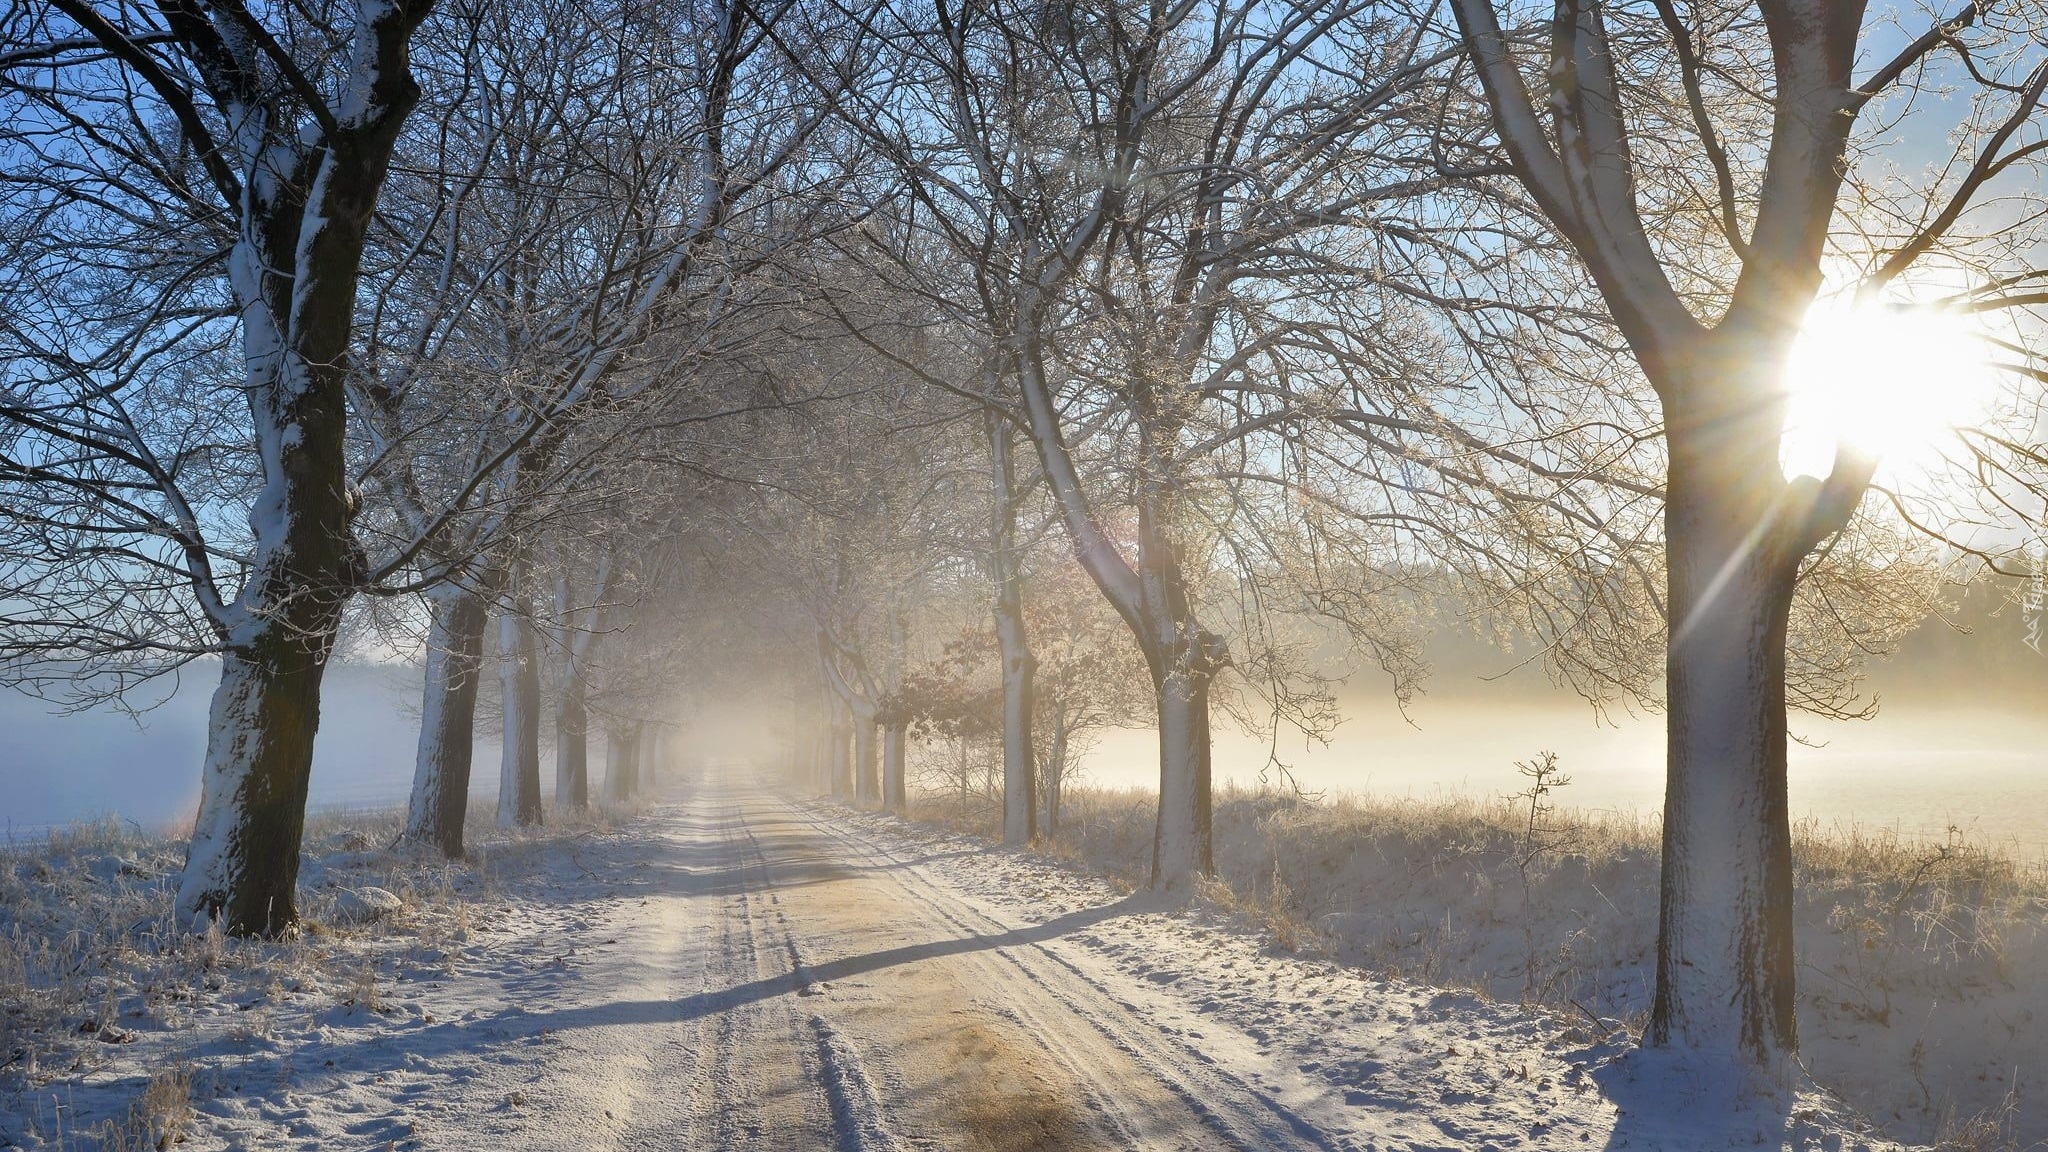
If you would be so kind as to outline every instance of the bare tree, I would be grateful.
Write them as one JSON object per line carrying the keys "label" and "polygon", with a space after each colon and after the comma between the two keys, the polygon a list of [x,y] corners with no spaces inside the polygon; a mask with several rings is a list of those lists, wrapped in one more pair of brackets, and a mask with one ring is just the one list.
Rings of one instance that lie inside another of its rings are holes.
{"label": "bare tree", "polygon": [[[603,503],[607,460],[677,423],[708,418],[676,395],[700,393],[701,364],[726,352],[715,334],[749,312],[735,288],[766,252],[806,234],[805,187],[830,171],[797,169],[820,118],[786,110],[788,72],[765,31],[787,8],[649,3],[623,13],[571,5],[508,5],[479,13],[454,70],[506,75],[507,83],[460,85],[421,144],[422,189],[392,236],[399,266],[414,275],[417,302],[380,308],[380,357],[363,379],[364,407],[379,414],[380,491],[399,511],[398,522],[438,528],[440,547],[422,555],[418,579],[435,611],[467,623],[477,597],[496,608],[506,736],[500,761],[501,824],[539,821],[543,626],[554,627],[563,648],[557,775],[572,803],[584,751],[577,717],[592,620],[572,621],[548,611],[570,588],[546,588],[535,551],[552,524]],[[421,479],[449,447],[431,429],[471,364],[487,365],[496,418],[477,422],[459,453],[492,462],[486,507],[450,518],[446,488]],[[452,735],[423,731],[408,833],[457,854],[468,783],[468,748]],[[483,634],[436,626],[454,644],[445,659],[464,666],[481,656]],[[461,697],[422,710],[435,723],[461,727]]]}
{"label": "bare tree", "polygon": [[[407,47],[431,5],[423,0],[343,5],[332,25],[310,14],[171,2],[151,8],[56,0],[11,9],[5,77],[8,225],[23,280],[8,295],[6,480],[59,498],[29,518],[35,535],[72,542],[38,559],[39,573],[9,593],[7,631],[21,656],[219,655],[223,674],[213,702],[199,814],[177,900],[186,920],[218,915],[234,933],[278,933],[294,926],[298,849],[322,676],[347,598],[365,579],[365,556],[351,529],[358,502],[347,475],[348,376],[362,250],[396,140],[418,97]],[[184,441],[182,427],[137,421],[150,389],[197,384],[232,342],[247,419],[202,422],[221,436]],[[138,292],[98,293],[96,264],[61,247],[68,229],[101,230],[148,274]],[[167,585],[121,581],[96,591],[76,613],[52,594],[117,554],[116,565],[172,576],[194,608],[152,611]],[[196,452],[217,456],[222,471],[245,478],[225,498],[187,498],[182,486]],[[223,545],[219,518],[237,503],[246,510],[246,542]],[[136,627],[122,634],[104,625],[124,616]]]}
{"label": "bare tree", "polygon": [[[1453,0],[1462,44],[1485,91],[1511,173],[1583,262],[1662,407],[1667,456],[1662,537],[1668,553],[1668,753],[1659,947],[1650,1042],[1732,1053],[1772,1066],[1796,1048],[1791,845],[1786,792],[1787,625],[1797,583],[1816,551],[1850,524],[1879,461],[1845,440],[1826,479],[1785,476],[1780,464],[1786,360],[1823,279],[1831,244],[1867,269],[1864,291],[1878,292],[1958,238],[1964,213],[1998,176],[2025,169],[2041,147],[2028,142],[2048,76],[2027,18],[1993,17],[1995,5],[1966,3],[1858,75],[1867,11],[1859,0],[1768,0],[1725,6],[1573,0],[1539,13],[1544,25],[1522,31],[1523,11],[1489,0]],[[1979,89],[1960,131],[1962,164],[1925,187],[1902,229],[1840,211],[1854,191],[1851,142],[1883,101],[1913,93],[1946,55]]]}
{"label": "bare tree", "polygon": [[[1054,13],[1031,5],[972,4],[900,13],[895,72],[921,78],[860,103],[858,113],[901,174],[898,230],[866,230],[918,293],[981,342],[982,380],[929,380],[997,407],[1035,446],[1042,475],[1080,562],[1129,627],[1152,673],[1161,743],[1161,792],[1154,883],[1174,887],[1209,867],[1210,698],[1213,680],[1233,663],[1230,643],[1203,616],[1218,528],[1211,507],[1238,507],[1219,458],[1261,455],[1249,445],[1311,415],[1291,402],[1285,357],[1322,343],[1278,308],[1242,311],[1251,287],[1311,258],[1300,240],[1371,200],[1423,192],[1435,173],[1370,190],[1344,184],[1336,175],[1401,133],[1413,91],[1432,65],[1413,26],[1380,20],[1369,6],[1106,4]],[[1320,79],[1359,67],[1376,70],[1365,85]],[[1245,581],[1262,573],[1229,557]],[[1282,704],[1298,718],[1320,712]]]}

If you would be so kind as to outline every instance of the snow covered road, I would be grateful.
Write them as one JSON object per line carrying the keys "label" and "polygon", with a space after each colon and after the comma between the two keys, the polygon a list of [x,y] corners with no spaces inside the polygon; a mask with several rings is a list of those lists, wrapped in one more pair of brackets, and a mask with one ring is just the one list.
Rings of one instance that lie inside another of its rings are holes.
{"label": "snow covered road", "polygon": [[517,1092],[520,1137],[545,1146],[836,1149],[1337,1148],[1279,1101],[1155,1026],[1051,949],[1059,938],[1135,911],[1132,900],[1083,908],[1040,924],[1016,927],[998,921],[933,878],[926,855],[841,826],[725,769],[656,817],[659,851],[638,861],[649,890],[602,927],[609,944],[558,990],[560,1004],[525,1016],[526,1032],[549,1039],[531,1067],[506,1067],[468,1093],[488,1101]]}
{"label": "snow covered road", "polygon": [[[1584,1017],[1564,1018],[1276,951],[1258,926],[1214,903],[1131,894],[1045,859],[884,815],[796,797],[735,763],[672,784],[658,805],[611,831],[567,829],[493,850],[472,862],[457,909],[384,934],[247,945],[192,994],[121,1013],[121,1044],[90,1043],[83,1070],[0,1102],[0,1148],[61,1149],[95,1117],[116,1117],[165,1066],[191,1069],[186,1148],[502,1152],[508,1149],[772,1149],[849,1152],[1063,1149],[1421,1152],[1425,1150],[1818,1148],[1833,1152],[1881,1147],[1813,1091],[1737,1103],[1723,1085],[1628,1052],[1625,1037],[1589,1038]],[[360,883],[352,867],[386,868],[392,857],[374,850],[321,858],[322,883]]]}
{"label": "snow covered road", "polygon": [[607,910],[575,934],[587,941],[540,990],[496,1021],[502,1041],[450,1055],[471,1071],[447,1077],[441,1112],[417,1139],[424,1148],[534,1147],[743,1149],[1313,1149],[1372,1150],[1555,1148],[1868,1147],[1815,1096],[1733,1110],[1715,1092],[1628,1062],[1595,1066],[1619,1049],[1574,1042],[1564,1020],[1271,952],[1213,910],[1175,908],[1025,856],[869,813],[796,800],[731,764],[682,784],[630,839],[581,864]]}

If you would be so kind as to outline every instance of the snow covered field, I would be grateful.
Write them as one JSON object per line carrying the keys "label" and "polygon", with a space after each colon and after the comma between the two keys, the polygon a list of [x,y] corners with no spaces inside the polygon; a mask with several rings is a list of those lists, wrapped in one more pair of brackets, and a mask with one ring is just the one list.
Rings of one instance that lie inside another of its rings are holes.
{"label": "snow covered field", "polygon": [[[640,817],[484,842],[468,865],[447,869],[379,851],[387,828],[320,828],[304,879],[314,931],[287,945],[163,934],[163,877],[176,848],[106,834],[0,863],[0,1144],[36,1149],[107,1147],[265,1148],[1344,1149],[1883,1147],[1817,1092],[1746,1098],[1729,1079],[1628,1056],[1618,1028],[1274,951],[1261,922],[1211,898],[1176,908],[1034,856],[878,815],[795,800],[731,766],[670,788],[665,802]],[[381,919],[343,924],[366,885],[397,895]]]}

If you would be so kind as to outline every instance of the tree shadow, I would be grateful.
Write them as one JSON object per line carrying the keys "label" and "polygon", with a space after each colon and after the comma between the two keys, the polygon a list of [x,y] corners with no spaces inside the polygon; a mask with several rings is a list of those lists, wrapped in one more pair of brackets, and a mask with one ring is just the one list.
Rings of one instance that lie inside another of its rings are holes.
{"label": "tree shadow", "polygon": [[681,1024],[784,995],[795,996],[815,993],[820,985],[923,960],[1043,943],[1120,917],[1151,909],[1159,900],[1147,893],[1138,893],[1108,904],[1078,910],[1041,923],[997,932],[922,941],[799,967],[733,986],[674,999],[617,1000],[533,1013],[514,1005],[484,1018],[444,1021],[407,1028],[403,1024],[356,1041],[330,1046],[320,1054],[328,1057],[354,1048],[356,1057],[372,1057],[369,1066],[351,1064],[358,1071],[378,1070],[375,1057],[402,1059],[401,1052],[422,1054],[471,1048],[485,1038],[496,1044],[533,1037],[544,1032],[564,1032],[583,1028]]}
{"label": "tree shadow", "polygon": [[1591,1077],[1603,1097],[1615,1108],[1615,1122],[1604,1147],[1608,1149],[1757,1147],[1809,1149],[1821,1147],[1825,1129],[1815,1123],[1818,1114],[1799,1108],[1799,1097],[1787,1079],[1774,1079],[1740,1059],[1676,1050],[1637,1048],[1620,1053],[1593,1070]]}

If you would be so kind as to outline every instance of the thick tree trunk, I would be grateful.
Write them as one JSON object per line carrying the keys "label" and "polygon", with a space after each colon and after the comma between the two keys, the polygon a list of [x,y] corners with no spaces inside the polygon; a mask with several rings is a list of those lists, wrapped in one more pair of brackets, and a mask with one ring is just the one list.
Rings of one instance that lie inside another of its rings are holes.
{"label": "thick tree trunk", "polygon": [[[1150,625],[1150,644],[1140,637],[1154,680],[1160,747],[1160,802],[1155,833],[1153,888],[1173,891],[1191,886],[1197,874],[1213,873],[1211,778],[1210,686],[1216,673],[1229,665],[1229,651],[1223,639],[1200,626],[1188,593],[1181,552],[1168,526],[1176,519],[1177,493],[1168,485],[1151,480],[1141,486],[1138,503],[1139,575]],[[1141,444],[1152,444],[1155,434],[1140,431]]]}
{"label": "thick tree trunk", "polygon": [[450,582],[428,591],[431,621],[427,647],[421,723],[415,773],[404,836],[409,841],[432,845],[449,859],[460,858],[464,850],[464,830],[473,760],[475,710],[483,664],[483,646],[488,620],[488,599],[479,591]]}
{"label": "thick tree trunk", "polygon": [[295,897],[305,806],[325,661],[325,649],[308,651],[301,638],[287,634],[264,647],[278,656],[253,659],[238,652],[225,656],[221,681],[213,697],[200,806],[177,899],[180,918],[190,924],[218,915],[228,932],[238,935],[278,935],[296,927]]}
{"label": "thick tree trunk", "polygon": [[906,767],[906,725],[900,722],[892,722],[883,726],[882,756],[882,794],[885,807],[892,811],[901,813],[907,810]]}
{"label": "thick tree trunk", "polygon": [[501,611],[499,618],[499,675],[501,690],[502,728],[500,786],[497,821],[501,828],[539,824],[543,817],[539,776],[539,714],[541,703],[537,648],[532,621],[523,611]]}
{"label": "thick tree trunk", "polygon": [[[225,265],[240,317],[244,382],[262,483],[248,512],[255,546],[242,593],[217,615],[225,645],[221,681],[213,698],[200,804],[175,907],[186,923],[218,915],[233,934],[278,934],[296,925],[295,890],[321,683],[346,602],[368,567],[353,533],[347,459],[349,350],[363,241],[397,136],[419,93],[408,68],[407,42],[428,4],[366,6],[342,89],[349,93],[346,121],[313,139],[284,137],[262,126],[289,122],[280,105],[248,106],[245,69],[226,66],[200,70],[215,105],[232,113],[235,155],[221,158],[243,170],[235,204],[238,234]],[[184,53],[205,55],[224,36],[244,43],[244,33],[229,19],[202,37],[180,32]],[[191,8],[187,25],[215,19]]]}
{"label": "thick tree trunk", "polygon": [[1656,987],[1650,1029],[1651,1043],[1744,1054],[1757,1063],[1775,1067],[1796,1050],[1791,843],[1787,798],[1786,633],[1798,562],[1806,547],[1784,543],[1797,532],[1787,522],[1787,486],[1777,479],[1776,438],[1759,430],[1747,443],[1726,433],[1731,421],[1720,421],[1710,444],[1675,429],[1666,517],[1670,617],[1667,668],[1667,770]]}
{"label": "thick tree trunk", "polygon": [[558,810],[584,810],[589,804],[588,768],[588,732],[587,681],[571,656],[567,670],[560,683],[555,715],[556,806]]}
{"label": "thick tree trunk", "polygon": [[1177,890],[1190,886],[1197,875],[1213,872],[1211,825],[1211,762],[1208,671],[1178,661],[1155,685],[1160,746],[1160,792],[1153,860],[1152,886],[1157,889]]}
{"label": "thick tree trunk", "polygon": [[864,804],[880,801],[879,750],[876,738],[877,726],[872,718],[856,714],[854,718],[854,749],[856,773],[856,800]]}
{"label": "thick tree trunk", "polygon": [[[250,577],[231,610],[220,683],[213,698],[199,808],[177,899],[178,916],[189,924],[218,915],[235,935],[279,935],[297,926],[295,892],[321,685],[345,604],[366,563],[352,532],[345,455],[346,403],[337,368],[353,308],[354,248],[347,268],[316,275],[302,270],[312,300],[299,302],[299,323],[334,327],[323,335],[295,332],[300,352],[268,351],[268,373],[251,366],[250,402],[264,478],[249,515],[256,542]],[[283,338],[272,324],[279,312],[252,304],[245,308],[245,350],[254,360],[256,345]],[[257,255],[245,241],[232,258],[238,269]],[[306,348],[332,350],[328,360],[314,360]]]}
{"label": "thick tree trunk", "polygon": [[[1500,26],[1495,5],[1484,0],[1454,0],[1452,7],[1516,174],[1578,252],[1661,401],[1669,463],[1666,491],[1668,753],[1657,975],[1648,1042],[1746,1058],[1782,1073],[1796,1044],[1784,707],[1786,622],[1801,559],[1852,517],[1876,462],[1844,444],[1826,481],[1783,480],[1779,460],[1784,398],[1782,376],[1798,325],[1823,282],[1823,263],[1848,166],[1843,156],[1864,98],[1855,95],[1857,6],[1801,5],[1805,19],[1770,19],[1765,37],[1776,75],[1768,177],[1761,187],[1741,278],[1710,328],[1676,287],[1633,195],[1620,84],[1598,6],[1586,5],[1555,25],[1552,48],[1574,56],[1567,77],[1554,72],[1550,106],[1562,138],[1592,145],[1554,151]],[[1875,287],[1903,269],[1896,263],[1864,286]]]}

